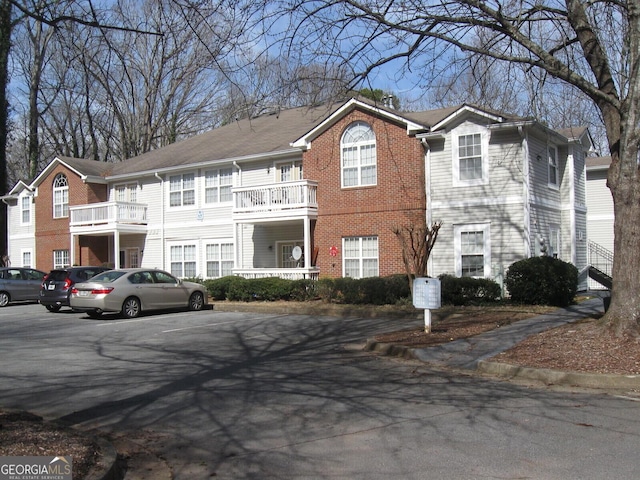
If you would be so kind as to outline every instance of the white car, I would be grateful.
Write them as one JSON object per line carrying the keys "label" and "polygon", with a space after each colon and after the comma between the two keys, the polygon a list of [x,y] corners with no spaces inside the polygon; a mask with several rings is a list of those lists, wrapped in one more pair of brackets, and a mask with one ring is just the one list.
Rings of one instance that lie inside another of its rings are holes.
{"label": "white car", "polygon": [[86,312],[91,318],[98,318],[105,312],[120,312],[124,318],[136,318],[142,311],[169,309],[182,307],[191,310],[202,310],[207,303],[208,295],[204,286],[197,283],[184,281],[162,270],[137,268],[135,269],[120,269],[107,271],[97,275],[86,282],[75,284],[71,291],[70,304],[72,310]]}

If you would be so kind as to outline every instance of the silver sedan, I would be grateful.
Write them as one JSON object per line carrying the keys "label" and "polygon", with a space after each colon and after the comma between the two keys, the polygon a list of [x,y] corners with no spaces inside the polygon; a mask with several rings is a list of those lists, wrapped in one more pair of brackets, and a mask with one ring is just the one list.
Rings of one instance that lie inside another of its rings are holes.
{"label": "silver sedan", "polygon": [[191,310],[201,310],[207,303],[207,292],[202,284],[182,280],[162,270],[137,268],[112,270],[104,272],[83,283],[76,283],[71,291],[70,304],[72,310],[86,312],[91,318],[99,318],[103,312],[119,312],[126,318],[135,318],[143,311],[177,308],[187,308]]}

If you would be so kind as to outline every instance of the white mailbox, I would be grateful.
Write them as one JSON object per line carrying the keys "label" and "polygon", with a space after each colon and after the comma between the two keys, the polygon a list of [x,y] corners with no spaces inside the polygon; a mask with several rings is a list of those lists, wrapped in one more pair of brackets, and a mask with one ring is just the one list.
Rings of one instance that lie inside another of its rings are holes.
{"label": "white mailbox", "polygon": [[428,309],[437,309],[441,307],[441,283],[439,279],[426,277],[427,278],[415,278],[413,281],[413,304],[415,308]]}

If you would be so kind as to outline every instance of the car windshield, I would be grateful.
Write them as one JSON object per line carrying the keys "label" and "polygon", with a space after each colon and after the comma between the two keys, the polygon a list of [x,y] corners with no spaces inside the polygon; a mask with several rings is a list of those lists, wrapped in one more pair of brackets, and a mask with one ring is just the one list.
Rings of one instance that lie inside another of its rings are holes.
{"label": "car windshield", "polygon": [[123,276],[127,272],[119,271],[107,271],[97,275],[91,279],[91,282],[104,283],[110,283]]}

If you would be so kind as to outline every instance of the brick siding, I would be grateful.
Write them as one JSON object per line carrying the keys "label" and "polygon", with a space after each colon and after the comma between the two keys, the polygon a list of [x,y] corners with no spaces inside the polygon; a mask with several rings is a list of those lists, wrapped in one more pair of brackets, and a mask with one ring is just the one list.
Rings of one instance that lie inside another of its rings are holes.
{"label": "brick siding", "polygon": [[[53,250],[70,250],[69,217],[63,218],[53,218],[53,181],[60,172],[66,175],[69,187],[69,206],[80,205],[107,201],[107,185],[84,183],[78,175],[63,165],[59,165],[38,185],[38,194],[34,202],[35,218],[36,268],[47,271],[53,268]],[[100,265],[108,261],[108,237],[83,237],[81,243],[76,236],[75,259],[70,259],[71,265]]]}
{"label": "brick siding", "polygon": [[[361,111],[356,110],[344,117],[312,142],[311,149],[303,153],[304,177],[318,182],[318,218],[314,230],[314,247],[318,249],[317,264],[324,277],[342,277],[342,238],[352,236],[377,236],[379,253],[379,276],[405,272],[400,245],[392,229],[397,226],[425,224],[424,150],[419,140],[408,136],[404,125],[394,124]],[[374,130],[376,137],[377,167],[377,185],[353,188],[341,188],[341,155],[340,140],[345,129],[353,122],[359,120],[368,123]],[[332,246],[338,247],[338,256],[329,255]]]}

